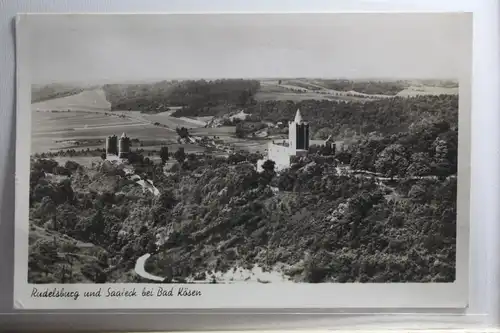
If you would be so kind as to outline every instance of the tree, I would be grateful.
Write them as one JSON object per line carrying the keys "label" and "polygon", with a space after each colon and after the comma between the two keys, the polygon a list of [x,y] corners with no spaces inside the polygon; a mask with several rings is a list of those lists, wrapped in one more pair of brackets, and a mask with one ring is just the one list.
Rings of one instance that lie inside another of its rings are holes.
{"label": "tree", "polygon": [[68,160],[66,162],[64,167],[69,170],[73,172],[77,170],[80,166],[77,162],[72,161]]}
{"label": "tree", "polygon": [[419,203],[423,203],[427,200],[429,195],[426,190],[425,186],[421,184],[416,184],[414,185],[413,185],[408,193],[408,196],[414,200],[414,201]]}
{"label": "tree", "polygon": [[72,186],[71,179],[62,179],[57,186],[57,196],[58,202],[56,203],[62,203],[66,202],[73,203],[75,198],[75,195]]}
{"label": "tree", "polygon": [[228,158],[228,163],[233,164],[237,164],[241,162],[246,161],[246,157],[240,153],[236,152],[238,153],[231,154]]}
{"label": "tree", "polygon": [[165,223],[167,222],[166,218],[167,214],[177,203],[177,201],[172,191],[170,190],[165,190],[156,198],[151,209],[152,218],[154,224],[161,223]]}
{"label": "tree", "polygon": [[136,152],[130,152],[127,156],[127,158],[130,164],[143,164],[144,160],[144,156]]}
{"label": "tree", "polygon": [[169,152],[168,147],[161,147],[160,152],[160,157],[163,165],[164,165],[169,158]]}
{"label": "tree", "polygon": [[262,168],[264,172],[270,173],[274,173],[275,169],[275,162],[271,160],[267,160],[262,164]]}
{"label": "tree", "polygon": [[235,133],[236,137],[241,138],[245,138],[246,134],[246,132],[245,130],[242,122],[238,122],[235,129]]}
{"label": "tree", "polygon": [[174,157],[179,163],[183,163],[186,158],[186,154],[183,147],[181,147],[174,153]]}
{"label": "tree", "polygon": [[400,176],[405,174],[409,164],[406,155],[406,151],[404,146],[400,144],[392,144],[388,146],[379,154],[375,163],[375,167],[376,171],[383,174],[387,177],[393,178],[395,176],[400,175]]}
{"label": "tree", "polygon": [[434,157],[434,167],[436,174],[440,177],[445,177],[451,174],[456,173],[456,166],[455,168],[451,162],[450,164],[449,155],[449,150],[447,141],[443,140],[444,139],[437,138],[433,144],[435,154]]}
{"label": "tree", "polygon": [[324,144],[326,145],[322,145],[319,150],[320,154],[326,156],[334,155],[335,153],[335,145],[333,144]]}
{"label": "tree", "polygon": [[54,202],[50,197],[46,196],[41,199],[39,207],[36,213],[38,213],[35,215],[41,216],[39,217],[45,218],[52,215],[56,213],[56,206]]}
{"label": "tree", "polygon": [[316,131],[314,138],[318,140],[323,140],[327,139],[332,133],[334,131],[330,128],[325,127]]}
{"label": "tree", "polygon": [[188,138],[189,136],[189,132],[187,128],[183,127],[179,128],[176,128],[176,131],[180,138]]}
{"label": "tree", "polygon": [[350,153],[347,151],[338,151],[335,156],[338,161],[342,164],[349,164],[351,160],[351,153]]}
{"label": "tree", "polygon": [[267,160],[263,163],[262,167],[263,171],[261,173],[260,178],[261,184],[266,185],[270,183],[275,174],[275,162],[271,160]]}
{"label": "tree", "polygon": [[92,282],[101,284],[102,283],[106,283],[107,277],[107,275],[104,270],[101,269],[98,262],[94,262],[90,263],[87,263],[83,265],[81,269],[82,275],[83,275],[88,278]]}
{"label": "tree", "polygon": [[105,221],[102,210],[100,209],[90,218],[89,223],[86,227],[87,227],[87,231],[89,236],[89,240],[99,245],[105,236],[104,234],[105,226]]}
{"label": "tree", "polygon": [[407,174],[410,176],[425,176],[431,173],[431,159],[429,155],[425,153],[421,152],[412,154],[410,159],[410,163],[407,170]]}
{"label": "tree", "polygon": [[278,186],[280,190],[287,191],[292,191],[296,180],[296,175],[288,171],[280,175],[278,179]]}
{"label": "tree", "polygon": [[385,148],[383,140],[376,140],[370,139],[364,141],[357,145],[350,148],[352,152],[350,163],[351,168],[358,170],[362,170],[375,171],[374,166],[378,155]]}
{"label": "tree", "polygon": [[241,106],[245,106],[249,100],[251,96],[250,92],[246,90],[245,90],[241,92],[238,99],[239,103]]}
{"label": "tree", "polygon": [[39,239],[33,246],[30,251],[30,253],[36,254],[39,264],[44,268],[42,269],[48,273],[51,270],[47,270],[51,266],[55,264],[58,260],[58,251],[57,246],[53,240]]}

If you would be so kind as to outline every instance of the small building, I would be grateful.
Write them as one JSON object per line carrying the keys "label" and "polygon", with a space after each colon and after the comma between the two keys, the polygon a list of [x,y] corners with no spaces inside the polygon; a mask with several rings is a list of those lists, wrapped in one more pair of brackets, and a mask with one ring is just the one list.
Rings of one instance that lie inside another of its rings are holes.
{"label": "small building", "polygon": [[325,146],[331,148],[335,145],[335,141],[333,139],[331,134],[325,141],[324,144]]}
{"label": "small building", "polygon": [[323,152],[328,155],[335,155],[336,151],[336,143],[330,134],[330,136],[325,140],[324,145],[324,147]]}

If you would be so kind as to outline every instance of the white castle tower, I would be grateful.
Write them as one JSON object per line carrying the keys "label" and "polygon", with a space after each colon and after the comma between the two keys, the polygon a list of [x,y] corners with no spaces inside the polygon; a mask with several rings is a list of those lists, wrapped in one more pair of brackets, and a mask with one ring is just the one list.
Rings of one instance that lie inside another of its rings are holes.
{"label": "white castle tower", "polygon": [[290,150],[295,153],[292,155],[301,155],[306,154],[309,148],[309,124],[303,121],[299,108],[296,113],[294,121],[289,122],[289,143],[288,143]]}
{"label": "white castle tower", "polygon": [[300,110],[297,110],[294,120],[289,122],[289,137],[287,141],[279,142],[270,142],[268,145],[268,157],[257,162],[257,170],[262,172],[262,164],[267,160],[271,160],[275,162],[275,170],[279,171],[290,167],[290,160],[292,156],[302,156],[307,154],[309,147],[309,124],[303,121]]}

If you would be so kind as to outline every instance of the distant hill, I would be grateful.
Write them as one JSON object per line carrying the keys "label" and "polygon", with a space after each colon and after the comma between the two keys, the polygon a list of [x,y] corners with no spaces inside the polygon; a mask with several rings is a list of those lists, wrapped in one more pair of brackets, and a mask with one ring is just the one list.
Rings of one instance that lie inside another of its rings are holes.
{"label": "distant hill", "polygon": [[107,101],[103,90],[99,88],[95,89],[82,89],[84,88],[72,91],[68,91],[64,94],[58,94],[60,96],[36,102],[32,102],[32,109],[42,111],[65,111],[69,110],[86,111],[107,111],[111,109],[111,104]]}
{"label": "distant hill", "polygon": [[329,80],[324,79],[320,80],[314,80],[311,86],[347,92],[351,91],[363,94],[376,95],[395,95],[409,86],[408,82],[404,81],[379,81],[369,80],[365,81],[357,80]]}
{"label": "distant hill", "polygon": [[69,96],[75,95],[86,90],[97,88],[94,86],[87,85],[67,84],[63,84],[57,83],[55,84],[49,84],[45,85],[39,84],[33,84],[31,88],[31,99],[32,103],[40,102]]}
{"label": "distant hill", "polygon": [[103,86],[104,91],[107,99],[111,104],[111,110],[136,110],[149,113],[156,113],[170,111],[169,107],[177,107],[181,106],[187,109],[201,109],[215,107],[223,105],[244,105],[251,102],[253,96],[259,88],[259,81],[254,80],[234,79],[224,79],[209,81],[204,80],[172,81],[165,81],[149,84],[108,84]]}
{"label": "distant hill", "polygon": [[319,90],[322,89],[329,89],[341,92],[349,92],[356,94],[395,96],[404,96],[406,90],[417,90],[418,87],[422,93],[435,95],[442,94],[454,94],[458,93],[458,82],[453,80],[343,80],[337,79],[333,80],[325,79],[316,79],[314,80],[306,80],[308,84],[302,86],[306,88]]}

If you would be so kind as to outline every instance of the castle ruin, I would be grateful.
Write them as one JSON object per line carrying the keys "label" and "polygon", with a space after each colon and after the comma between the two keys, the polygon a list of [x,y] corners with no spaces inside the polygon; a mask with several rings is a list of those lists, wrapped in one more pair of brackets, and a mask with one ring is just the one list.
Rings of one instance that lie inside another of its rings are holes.
{"label": "castle ruin", "polygon": [[130,152],[130,138],[123,132],[120,138],[115,135],[108,136],[106,139],[106,158],[126,158]]}

